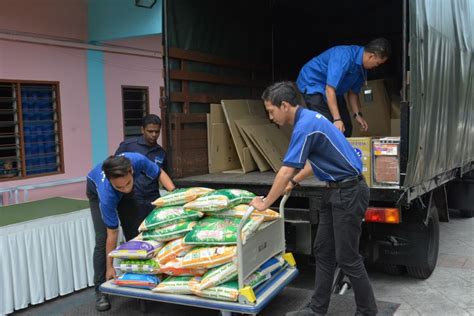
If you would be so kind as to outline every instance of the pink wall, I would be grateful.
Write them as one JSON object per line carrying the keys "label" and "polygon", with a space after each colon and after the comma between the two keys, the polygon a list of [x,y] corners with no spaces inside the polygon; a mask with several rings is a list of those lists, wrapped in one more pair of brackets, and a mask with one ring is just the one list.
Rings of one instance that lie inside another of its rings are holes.
{"label": "pink wall", "polygon": [[[163,85],[163,68],[162,59],[129,55],[124,55],[112,53],[106,53],[104,57],[105,65],[105,77],[106,95],[108,116],[107,120],[109,135],[109,153],[114,153],[120,143],[123,139],[123,122],[121,89],[123,85],[134,86],[148,87],[150,102],[149,104],[150,112],[161,116],[159,105],[160,89]],[[161,52],[161,36],[151,36],[149,37],[110,42],[117,45],[150,50]],[[159,141],[161,144],[161,135]]]}
{"label": "pink wall", "polygon": [[87,0],[2,0],[0,3],[0,30],[7,30],[48,35],[85,40],[87,39]]}
{"label": "pink wall", "polygon": [[[87,82],[86,55],[84,50],[73,49],[0,40],[0,78],[10,80],[31,80],[54,81],[59,82],[60,94],[65,174],[3,182],[0,183],[0,187],[16,186],[77,177],[85,176],[91,167],[91,153],[89,117]],[[55,187],[52,196],[58,196],[63,194],[62,190],[69,191],[69,187]],[[37,195],[37,191],[30,193],[30,200],[34,200]]]}

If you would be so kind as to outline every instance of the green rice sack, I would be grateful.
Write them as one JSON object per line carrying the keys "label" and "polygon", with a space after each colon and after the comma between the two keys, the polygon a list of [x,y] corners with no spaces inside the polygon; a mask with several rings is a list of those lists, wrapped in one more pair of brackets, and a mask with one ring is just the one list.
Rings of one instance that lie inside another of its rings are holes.
{"label": "green rice sack", "polygon": [[172,206],[170,207],[156,208],[149,214],[141,224],[138,231],[145,231],[164,227],[175,223],[192,220],[196,220],[200,219],[203,215],[203,213],[195,211],[184,211],[183,206]]}
{"label": "green rice sack", "polygon": [[197,222],[195,221],[187,221],[183,222],[177,223],[154,230],[144,231],[142,234],[142,238],[145,240],[154,240],[162,242],[172,240],[183,237],[189,232],[190,232]]}
{"label": "green rice sack", "polygon": [[176,276],[174,277],[169,277],[164,280],[154,288],[151,290],[154,292],[161,293],[184,294],[193,294],[190,288],[189,283],[193,276]]}
{"label": "green rice sack", "polygon": [[228,281],[235,280],[237,277],[238,272],[237,270],[237,266],[233,261],[228,263],[211,269],[205,273],[202,277],[198,286],[198,290],[202,290],[219,285]]}
{"label": "green rice sack", "polygon": [[193,187],[189,188],[184,188],[178,189],[174,191],[159,198],[151,203],[157,207],[181,205],[189,202],[194,200],[199,197],[210,192],[214,191],[214,189],[207,188],[203,187]]}
{"label": "green rice sack", "polygon": [[[193,227],[192,231],[187,234],[184,240],[185,244],[198,245],[233,245],[237,244],[237,236],[238,226],[242,219],[233,217],[227,218],[221,218],[210,216],[199,221],[197,225]],[[263,217],[255,217],[247,220],[247,221],[242,230],[242,238],[244,243],[258,228],[263,221]]]}
{"label": "green rice sack", "polygon": [[246,190],[234,189],[220,189],[202,196],[195,200],[184,205],[184,209],[188,211],[192,210],[204,212],[215,212],[231,208],[239,204],[249,204],[256,195]]}

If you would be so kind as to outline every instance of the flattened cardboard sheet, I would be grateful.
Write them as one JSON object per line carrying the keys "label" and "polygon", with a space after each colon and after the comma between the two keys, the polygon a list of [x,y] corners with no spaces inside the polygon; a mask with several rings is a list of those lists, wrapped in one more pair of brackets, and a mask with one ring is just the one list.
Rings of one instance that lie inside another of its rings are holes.
{"label": "flattened cardboard sheet", "polygon": [[245,173],[259,169],[251,154],[250,148],[246,145],[245,141],[241,135],[235,122],[235,120],[244,119],[251,117],[256,118],[256,117],[266,118],[266,112],[262,101],[258,100],[222,100],[221,102],[230,131],[241,165],[244,174]]}

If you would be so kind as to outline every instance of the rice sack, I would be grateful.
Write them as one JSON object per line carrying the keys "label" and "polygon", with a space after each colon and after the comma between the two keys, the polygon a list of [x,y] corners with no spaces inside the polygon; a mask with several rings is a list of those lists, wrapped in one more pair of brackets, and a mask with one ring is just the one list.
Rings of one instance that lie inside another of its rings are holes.
{"label": "rice sack", "polygon": [[160,250],[163,245],[162,243],[157,241],[151,240],[144,241],[136,240],[131,240],[124,243],[109,253],[109,256],[114,258],[129,259],[147,259],[153,257]]}
{"label": "rice sack", "polygon": [[220,189],[200,197],[195,200],[184,205],[184,209],[187,211],[191,210],[205,212],[215,212],[231,208],[237,205],[242,204],[249,204],[256,195],[246,190],[234,189]]}
{"label": "rice sack", "polygon": [[182,257],[190,250],[195,246],[193,245],[188,245],[184,243],[184,238],[179,238],[168,242],[164,247],[160,249],[155,258],[155,259],[161,266],[172,260],[178,257]]}
{"label": "rice sack", "polygon": [[127,272],[145,274],[156,274],[160,273],[160,266],[156,260],[152,259],[141,260],[139,259],[123,259],[120,263],[116,268],[123,272]]}
{"label": "rice sack", "polygon": [[205,247],[195,248],[189,251],[182,259],[182,266],[189,268],[206,268],[206,269],[218,266],[227,263],[231,261],[235,258],[237,246],[221,246],[219,247]]}
{"label": "rice sack", "polygon": [[152,204],[158,207],[181,205],[189,202],[194,200],[203,195],[214,191],[214,189],[207,188],[203,187],[193,187],[189,188],[184,188],[178,189],[174,191],[159,198],[152,202]]}
{"label": "rice sack", "polygon": [[141,224],[139,228],[140,232],[161,228],[167,226],[180,222],[187,221],[191,221],[200,219],[203,215],[203,213],[195,211],[184,211],[183,206],[172,206],[170,207],[156,208],[149,214]]}
{"label": "rice sack", "polygon": [[142,238],[145,240],[156,240],[162,242],[172,240],[183,237],[189,232],[190,232],[197,222],[195,221],[184,221],[186,222],[177,223],[157,229],[151,230],[146,231],[142,232]]}
{"label": "rice sack", "polygon": [[[242,218],[246,213],[250,205],[246,204],[241,204],[236,206],[229,209],[218,212],[213,213],[213,216],[220,217],[233,217]],[[271,221],[276,219],[280,217],[279,213],[270,209],[268,209],[264,211],[253,210],[251,217],[259,216],[263,216],[265,222],[266,221]]]}
{"label": "rice sack", "polygon": [[182,258],[177,258],[168,262],[164,265],[162,265],[160,269],[161,273],[166,274],[172,276],[201,276],[207,272],[207,269],[201,268],[187,268],[183,267],[182,262]]}
{"label": "rice sack", "polygon": [[160,278],[155,275],[140,274],[130,273],[125,273],[113,281],[113,284],[120,286],[131,287],[136,288],[151,289],[155,288],[160,282]]}
{"label": "rice sack", "polygon": [[[186,244],[197,245],[233,245],[237,244],[237,233],[239,224],[242,219],[233,217],[225,218],[220,218],[212,216],[209,216],[198,222],[189,233],[185,236],[184,241]],[[263,217],[249,218],[242,229],[242,239],[245,244],[248,237],[252,235],[258,228],[263,221]]]}
{"label": "rice sack", "polygon": [[177,277],[169,277],[165,279],[157,286],[151,290],[154,292],[160,293],[183,294],[193,294],[189,286],[189,281],[194,277],[188,276],[179,276]]}
{"label": "rice sack", "polygon": [[229,262],[229,263],[213,268],[206,272],[202,277],[199,284],[197,285],[198,290],[202,290],[219,285],[228,281],[237,279],[238,272],[237,265],[233,262]]}
{"label": "rice sack", "polygon": [[214,287],[209,288],[202,290],[198,290],[200,280],[199,278],[195,278],[189,281],[189,287],[195,295],[206,298],[225,301],[232,301],[234,302],[238,300],[239,292],[238,285],[238,281],[230,281]]}

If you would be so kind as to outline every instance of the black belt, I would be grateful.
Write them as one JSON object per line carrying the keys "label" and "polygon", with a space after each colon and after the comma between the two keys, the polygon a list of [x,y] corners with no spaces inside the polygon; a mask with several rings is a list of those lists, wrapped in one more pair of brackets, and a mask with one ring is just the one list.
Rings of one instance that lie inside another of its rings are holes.
{"label": "black belt", "polygon": [[327,185],[325,185],[329,188],[348,188],[357,185],[360,181],[364,180],[364,176],[363,175],[360,175],[356,176],[350,177],[340,181],[331,182],[327,182]]}

